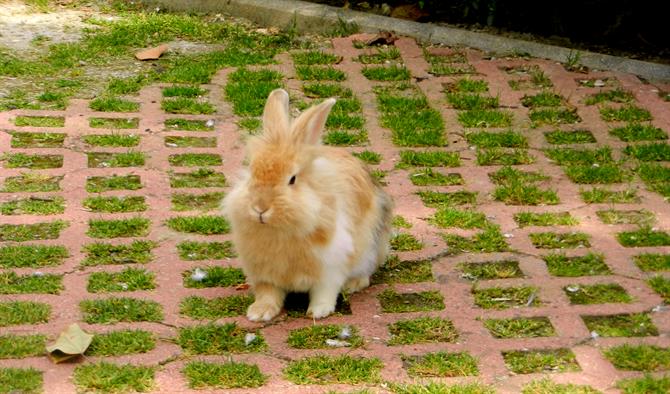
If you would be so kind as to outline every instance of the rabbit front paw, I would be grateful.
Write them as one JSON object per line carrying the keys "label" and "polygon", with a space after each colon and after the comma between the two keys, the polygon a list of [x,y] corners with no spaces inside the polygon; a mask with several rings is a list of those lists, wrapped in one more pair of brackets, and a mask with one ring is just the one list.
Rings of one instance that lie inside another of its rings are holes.
{"label": "rabbit front paw", "polygon": [[262,302],[257,301],[250,305],[247,311],[247,318],[252,321],[269,321],[273,318],[278,315],[281,309],[276,303]]}

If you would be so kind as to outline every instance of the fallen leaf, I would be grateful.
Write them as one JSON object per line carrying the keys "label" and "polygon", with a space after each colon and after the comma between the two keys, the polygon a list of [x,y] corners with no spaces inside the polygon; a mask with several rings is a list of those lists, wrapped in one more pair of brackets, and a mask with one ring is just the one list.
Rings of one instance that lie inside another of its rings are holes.
{"label": "fallen leaf", "polygon": [[246,290],[250,288],[250,285],[246,283],[242,283],[244,284],[237,285],[235,288],[235,290]]}
{"label": "fallen leaf", "polygon": [[85,332],[75,323],[69,326],[66,330],[62,332],[54,343],[46,346],[47,351],[49,356],[56,364],[73,358],[83,354],[92,342],[93,337],[94,336]]}
{"label": "fallen leaf", "polygon": [[381,31],[374,37],[366,42],[367,46],[380,45],[390,45],[394,43],[399,37],[393,32],[387,31]]}
{"label": "fallen leaf", "polygon": [[135,53],[135,57],[139,60],[151,60],[158,59],[169,47],[164,44],[157,47],[146,49]]}

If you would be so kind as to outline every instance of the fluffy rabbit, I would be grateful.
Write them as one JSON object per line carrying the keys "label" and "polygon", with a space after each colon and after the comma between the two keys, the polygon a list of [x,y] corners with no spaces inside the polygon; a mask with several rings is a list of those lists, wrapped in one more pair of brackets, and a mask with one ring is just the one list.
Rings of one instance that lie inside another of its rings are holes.
{"label": "fluffy rabbit", "polygon": [[359,160],[343,149],[321,146],[320,139],[326,120],[336,100],[331,98],[307,110],[294,120],[290,119],[287,92],[277,88],[269,95],[263,114],[264,134],[249,139],[247,147],[249,164],[242,178],[224,199],[223,209],[231,224],[234,245],[241,259],[244,271],[255,295],[255,302],[248,308],[247,317],[253,321],[269,321],[280,312],[287,292],[309,292],[310,301],[307,314],[315,318],[324,318],[334,311],[338,294],[342,291],[355,292],[368,286],[372,274],[387,257],[392,217],[392,201]]}

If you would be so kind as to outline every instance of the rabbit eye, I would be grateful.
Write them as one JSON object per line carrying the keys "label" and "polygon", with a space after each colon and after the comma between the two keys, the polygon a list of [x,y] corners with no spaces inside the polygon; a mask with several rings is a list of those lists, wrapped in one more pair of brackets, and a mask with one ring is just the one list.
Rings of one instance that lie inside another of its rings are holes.
{"label": "rabbit eye", "polygon": [[291,177],[289,181],[289,185],[293,185],[294,184],[296,180],[296,176],[295,175]]}

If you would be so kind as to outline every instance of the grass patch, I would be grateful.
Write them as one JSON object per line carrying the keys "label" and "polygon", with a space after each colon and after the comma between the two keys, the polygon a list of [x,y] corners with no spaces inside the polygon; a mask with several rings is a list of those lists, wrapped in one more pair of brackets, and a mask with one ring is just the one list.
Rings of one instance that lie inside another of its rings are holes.
{"label": "grass patch", "polygon": [[525,172],[514,169],[510,167],[505,167],[495,172],[488,175],[494,184],[498,185],[494,191],[493,196],[495,200],[503,202],[508,205],[554,205],[559,203],[558,197],[555,191],[542,189],[533,183],[546,180],[549,178],[539,173],[531,172]]}
{"label": "grass patch", "polygon": [[187,379],[189,388],[196,389],[221,389],[244,388],[254,388],[263,386],[269,378],[262,374],[258,366],[244,363],[228,362],[221,364],[202,361],[192,361],[187,363],[182,371]]}
{"label": "grass patch", "polygon": [[[670,271],[670,254],[665,254],[645,253],[633,257],[636,264],[640,269],[646,272],[653,271]],[[0,266],[2,266],[1,262]]]}
{"label": "grass patch", "polygon": [[111,97],[99,97],[93,100],[89,104],[89,108],[95,111],[106,112],[138,112],[140,107],[139,103],[132,101],[127,100],[116,97]]}
{"label": "grass patch", "polygon": [[281,82],[282,78],[281,74],[275,71],[267,70],[252,71],[242,68],[229,75],[229,81],[225,88],[225,93],[226,97],[233,105],[233,111],[235,115],[242,116],[261,116],[262,114],[266,99],[271,91],[282,86]]}
{"label": "grass patch", "polygon": [[577,149],[563,148],[549,149],[545,150],[545,153],[549,159],[555,162],[559,165],[583,165],[604,164],[612,162],[611,149],[612,148],[606,147],[593,150],[587,149]]}
{"label": "grass patch", "polygon": [[64,127],[65,123],[65,117],[37,116],[30,116],[18,115],[14,120],[14,125],[21,127],[27,126],[38,127]]}
{"label": "grass patch", "polygon": [[144,166],[146,158],[143,152],[108,153],[105,152],[93,152],[87,153],[88,161],[88,168],[130,167],[139,167]]}
{"label": "grass patch", "polygon": [[632,301],[632,297],[630,297],[623,287],[617,284],[595,284],[593,285],[571,285],[564,287],[564,290],[570,300],[571,304],[583,305],[590,304],[615,303],[628,303]]}
{"label": "grass patch", "polygon": [[216,108],[211,104],[206,102],[202,102],[188,97],[176,97],[178,98],[164,99],[161,102],[161,109],[167,113],[176,114],[212,114],[216,112]]}
{"label": "grass patch", "polygon": [[489,331],[493,337],[502,339],[519,338],[552,337],[556,335],[555,329],[547,317],[534,317],[532,318],[493,319],[488,319],[484,321],[484,325]]}
{"label": "grass patch", "polygon": [[422,151],[424,152],[409,150],[400,151],[400,162],[396,163],[396,168],[406,168],[415,166],[428,167],[456,167],[460,166],[460,160],[458,152],[430,151]]}
{"label": "grass patch", "polygon": [[538,288],[526,286],[520,287],[513,287],[503,288],[497,287],[482,289],[473,288],[472,292],[475,304],[480,307],[486,309],[497,309],[499,310],[512,308],[540,306],[542,302],[536,296]]}
{"label": "grass patch", "polygon": [[230,230],[230,226],[226,219],[223,216],[209,215],[200,216],[178,217],[168,219],[165,223],[169,228],[175,231],[187,233],[192,233],[205,235],[222,234],[227,234]]}
{"label": "grass patch", "polygon": [[445,85],[445,90],[449,92],[459,92],[480,93],[488,91],[488,82],[484,80],[479,80],[467,78],[461,78],[456,81],[452,84]]}
{"label": "grass patch", "polygon": [[158,245],[152,241],[134,240],[131,244],[92,243],[84,246],[82,250],[86,255],[85,259],[81,262],[82,266],[112,265],[121,264],[145,264],[153,260],[152,249]]}
{"label": "grass patch", "polygon": [[82,140],[87,144],[93,146],[116,147],[133,147],[138,145],[140,141],[140,136],[129,134],[123,134],[113,133],[111,134],[95,134],[82,136]]}
{"label": "grass patch", "polygon": [[219,187],[226,187],[226,179],[224,174],[207,168],[201,168],[194,171],[185,173],[170,173],[170,186],[173,188],[196,188]]}
{"label": "grass patch", "polygon": [[306,52],[292,53],[292,57],[295,64],[300,65],[321,65],[334,64],[340,61],[342,57],[321,51],[308,51]]}
{"label": "grass patch", "polygon": [[609,209],[607,210],[601,210],[596,212],[597,215],[604,224],[636,224],[641,226],[654,224],[655,220],[655,214],[645,209],[637,210],[621,210]]}
{"label": "grass patch", "polygon": [[47,323],[51,313],[51,307],[49,304],[27,301],[4,301],[0,303],[0,327],[4,327],[12,325],[34,324]]}
{"label": "grass patch", "polygon": [[419,250],[423,248],[423,243],[415,238],[413,235],[406,233],[401,232],[396,234],[392,237],[390,241],[391,249],[395,251],[412,251]]}
{"label": "grass patch", "polygon": [[458,173],[450,173],[446,175],[431,168],[426,168],[416,171],[410,174],[410,179],[413,184],[417,186],[441,186],[460,185],[464,183],[462,176]]}
{"label": "grass patch", "polygon": [[78,389],[85,392],[149,392],[155,387],[154,377],[156,368],[149,366],[136,366],[128,364],[119,365],[101,361],[99,362],[80,365],[74,369],[73,380]]}
{"label": "grass patch", "polygon": [[401,60],[401,55],[399,50],[394,46],[386,48],[378,47],[376,49],[376,53],[372,54],[363,54],[358,56],[357,60],[364,64],[382,64],[388,61],[397,60]]}
{"label": "grass patch", "polygon": [[95,335],[90,345],[85,354],[88,356],[117,356],[142,353],[147,353],[155,348],[155,339],[153,334],[147,331],[141,330],[130,330],[128,329],[109,332]]}
{"label": "grass patch", "polygon": [[491,387],[478,383],[468,383],[449,385],[442,383],[430,382],[425,384],[395,384],[393,383],[389,385],[393,393],[400,394],[495,394],[495,390]]}
{"label": "grass patch", "polygon": [[478,94],[466,93],[447,93],[447,100],[455,110],[481,110],[497,108],[499,105],[499,101],[498,97],[489,97]]}
{"label": "grass patch", "polygon": [[413,261],[401,260],[395,255],[391,255],[386,261],[373,275],[370,281],[374,284],[385,283],[407,283],[428,282],[433,281],[432,266],[430,260],[421,260]]}
{"label": "grass patch", "polygon": [[544,232],[542,233],[536,233],[528,234],[534,247],[541,249],[564,249],[585,247],[587,248],[591,246],[589,241],[590,236],[584,233],[577,232],[567,233]]}
{"label": "grass patch", "polygon": [[202,120],[191,120],[185,119],[174,118],[170,119],[166,119],[164,124],[167,129],[171,130],[194,131],[212,131],[214,128],[213,121],[211,126],[208,121]]}
{"label": "grass patch", "polygon": [[216,260],[234,257],[236,256],[231,241],[217,242],[206,242],[185,241],[178,243],[177,248],[179,253],[180,259],[189,261],[202,260]]}
{"label": "grass patch", "polygon": [[126,212],[136,212],[145,211],[147,207],[144,196],[135,196],[117,197],[111,196],[113,197],[88,197],[83,202],[83,206],[88,210],[94,212],[105,212],[109,213]]}
{"label": "grass patch", "polygon": [[382,159],[382,155],[378,153],[373,151],[365,150],[366,151],[356,152],[352,153],[353,155],[369,165],[379,165]]}
{"label": "grass patch", "polygon": [[590,253],[584,256],[570,257],[559,254],[553,254],[542,256],[551,275],[562,277],[590,276],[595,275],[610,275],[611,271],[604,261],[604,257],[600,254]]}
{"label": "grass patch", "polygon": [[8,241],[21,242],[33,240],[55,239],[59,237],[62,230],[66,228],[69,224],[65,221],[58,220],[51,222],[46,222],[31,224],[16,225],[4,224],[0,224],[0,241]]}
{"label": "grass patch", "polygon": [[64,133],[44,133],[22,132],[12,132],[11,147],[14,148],[58,148],[62,147],[66,136]]}
{"label": "grass patch", "polygon": [[581,119],[577,113],[576,109],[554,108],[545,108],[543,109],[532,109],[529,113],[529,117],[531,121],[531,127],[535,128],[544,125],[550,125],[573,124],[581,121]]}
{"label": "grass patch", "polygon": [[429,291],[414,293],[396,293],[393,289],[387,288],[377,296],[381,306],[383,313],[399,313],[425,311],[440,310],[444,309],[444,303],[443,296],[437,291]]}
{"label": "grass patch", "polygon": [[87,235],[93,238],[107,238],[130,237],[142,237],[149,234],[150,220],[145,218],[135,217],[136,218],[107,220],[99,219],[93,219],[89,220],[89,228]]}
{"label": "grass patch", "polygon": [[63,165],[63,155],[41,155],[37,154],[33,155],[21,153],[5,153],[0,159],[0,161],[5,161],[4,168],[19,168],[38,169],[61,168]]}
{"label": "grass patch", "polygon": [[30,394],[43,392],[43,372],[33,368],[0,368],[0,386],[5,393],[15,393]]}
{"label": "grass patch", "polygon": [[392,65],[390,66],[368,67],[364,67],[361,72],[367,79],[377,81],[398,81],[409,80],[411,76],[409,70],[403,66]]}
{"label": "grass patch", "polygon": [[622,246],[626,247],[647,247],[670,246],[670,234],[664,231],[653,230],[647,226],[634,231],[622,232],[617,234],[617,239]]}
{"label": "grass patch", "polygon": [[587,130],[580,130],[568,131],[557,130],[549,132],[545,132],[544,135],[548,143],[556,145],[573,144],[595,143],[597,141],[591,132]]}
{"label": "grass patch", "polygon": [[560,106],[563,100],[562,96],[552,92],[545,91],[535,95],[531,96],[525,95],[522,97],[521,102],[523,106],[532,108],[541,107],[553,107]]}
{"label": "grass patch", "polygon": [[499,148],[492,148],[490,149],[482,149],[477,151],[477,164],[482,166],[497,165],[502,165],[507,166],[514,165],[531,164],[535,162],[535,158],[529,154],[527,150],[523,149],[506,150]]}
{"label": "grass patch", "polygon": [[470,238],[467,238],[452,234],[443,234],[442,236],[448,247],[451,255],[454,255],[467,252],[478,253],[490,253],[508,251],[509,247],[498,226],[489,225],[482,232],[477,234]]}
{"label": "grass patch", "polygon": [[514,215],[514,219],[520,227],[535,226],[570,226],[579,224],[579,221],[568,212],[547,213],[521,212]]}
{"label": "grass patch", "polygon": [[260,333],[256,332],[256,339],[245,345],[245,335],[250,332],[234,323],[221,324],[213,324],[203,325],[180,328],[177,342],[187,354],[217,355],[229,352],[236,353],[256,352],[264,350],[267,346],[263,338]]}
{"label": "grass patch", "polygon": [[513,117],[512,113],[498,110],[483,110],[475,110],[463,111],[458,113],[458,121],[465,127],[480,127],[484,128],[497,127],[510,127],[512,123]]}
{"label": "grass patch", "polygon": [[0,335],[0,359],[22,358],[29,357],[40,356],[45,353],[46,335],[16,335],[8,334],[6,335]]}
{"label": "grass patch", "polygon": [[40,275],[28,274],[20,276],[11,271],[0,272],[0,294],[59,294],[64,288],[62,283],[63,275],[51,274],[44,274]]}
{"label": "grass patch", "polygon": [[661,129],[648,124],[634,123],[630,123],[625,126],[613,128],[609,130],[609,134],[617,137],[621,140],[627,142],[663,140],[668,139],[668,134]]}
{"label": "grass patch", "polygon": [[589,331],[594,331],[602,337],[634,337],[657,336],[658,332],[649,315],[645,313],[639,313],[635,314],[624,314],[600,316],[581,316]]}
{"label": "grass patch", "polygon": [[133,76],[135,77],[123,78],[111,78],[108,83],[106,89],[107,93],[114,95],[118,95],[137,94],[141,89],[148,81],[144,75]]}
{"label": "grass patch", "polygon": [[183,299],[180,304],[180,314],[196,320],[214,320],[227,317],[243,316],[246,312],[248,307],[253,303],[254,299],[252,296],[244,295],[232,295],[234,296],[212,298],[210,299],[198,296],[190,296]]}
{"label": "grass patch", "polygon": [[222,165],[222,159],[219,154],[203,153],[187,153],[183,154],[177,154],[171,155],[167,158],[171,166],[185,166],[189,167],[206,166],[218,166]]}
{"label": "grass patch", "polygon": [[428,353],[421,356],[400,356],[409,376],[416,377],[446,377],[469,376],[477,376],[479,372],[476,359],[467,353],[457,353],[438,352],[434,353]]}
{"label": "grass patch", "polygon": [[591,204],[598,203],[639,203],[641,200],[637,194],[637,190],[614,191],[596,187],[590,190],[581,190],[580,194],[584,202]]}
{"label": "grass patch", "polygon": [[593,105],[605,102],[627,103],[633,101],[634,97],[632,93],[618,88],[613,90],[597,92],[597,93],[587,96],[584,102],[587,105]]}
{"label": "grass patch", "polygon": [[482,229],[488,225],[488,221],[484,213],[468,210],[464,210],[448,207],[444,207],[438,209],[433,218],[430,219],[430,222],[442,228],[450,228],[455,227],[467,229],[477,228]]}
{"label": "grass patch", "polygon": [[540,350],[514,351],[502,352],[506,365],[512,372],[519,374],[524,374],[546,372],[562,372],[579,371],[581,370],[573,352],[569,349],[544,349]]}
{"label": "grass patch", "polygon": [[430,317],[421,317],[421,318],[406,320],[401,320],[391,324],[388,327],[391,337],[387,344],[392,345],[402,345],[426,343],[438,343],[440,342],[453,343],[457,340],[459,335],[451,321],[446,319]]}
{"label": "grass patch", "polygon": [[207,90],[199,88],[198,86],[181,86],[175,85],[162,89],[162,97],[183,97],[192,98],[202,96],[206,94]]}
{"label": "grass patch", "polygon": [[327,98],[331,97],[348,98],[352,98],[352,91],[348,88],[342,87],[341,85],[334,83],[328,83],[315,82],[311,83],[304,83],[302,87],[303,91],[307,97],[314,98]]}
{"label": "grass patch", "polygon": [[199,210],[203,211],[214,210],[219,207],[224,196],[224,192],[213,192],[209,193],[198,194],[178,193],[172,194],[172,210],[177,211]]}
{"label": "grass patch", "polygon": [[216,147],[217,143],[216,137],[192,137],[172,136],[168,136],[164,138],[164,142],[165,146],[170,147]]}
{"label": "grass patch", "polygon": [[69,255],[68,250],[64,246],[56,245],[5,245],[0,247],[0,268],[36,268],[60,265]]}
{"label": "grass patch", "polygon": [[91,117],[89,120],[89,126],[92,128],[115,129],[135,129],[139,127],[139,118],[112,118]]}
{"label": "grass patch", "polygon": [[665,303],[670,303],[670,280],[663,277],[664,276],[656,275],[647,281],[648,285],[657,293],[662,297]]}
{"label": "grass patch", "polygon": [[141,180],[138,175],[114,175],[110,176],[100,176],[88,177],[86,181],[86,191],[92,193],[97,193],[115,190],[138,190],[142,188]]}
{"label": "grass patch", "polygon": [[31,197],[20,199],[12,200],[0,203],[0,214],[5,215],[51,215],[63,213],[65,208],[64,202],[64,198],[59,196],[55,196],[53,197]]}
{"label": "grass patch", "polygon": [[332,131],[327,131],[323,138],[324,144],[334,146],[351,146],[364,145],[368,140],[366,131],[350,132],[342,130],[330,130]]}
{"label": "grass patch", "polygon": [[356,327],[350,326],[346,326],[351,335],[343,338],[341,334],[346,327],[341,325],[329,324],[331,325],[314,325],[307,327],[291,330],[288,335],[287,342],[290,347],[298,349],[326,349],[331,347],[325,341],[330,340],[344,339],[349,343],[351,348],[357,348],[363,346],[363,340],[360,336]]}
{"label": "grass patch", "polygon": [[670,161],[670,146],[666,143],[652,143],[654,144],[634,145],[635,146],[628,145],[623,151],[625,154],[641,161]]}
{"label": "grass patch", "polygon": [[392,220],[392,226],[395,228],[401,228],[410,229],[412,226],[412,224],[406,220],[403,216],[397,215],[395,215]]}
{"label": "grass patch", "polygon": [[331,66],[296,66],[296,73],[297,77],[301,80],[308,81],[342,81],[346,79],[346,75],[344,72],[334,68]]}
{"label": "grass patch", "polygon": [[641,378],[633,378],[621,380],[617,382],[617,387],[621,389],[624,394],[664,394],[670,391],[670,377],[662,377],[656,378],[650,375],[646,375]]}
{"label": "grass patch", "polygon": [[115,297],[110,298],[93,300],[84,300],[80,302],[80,308],[83,314],[84,322],[91,324],[111,324],[119,322],[140,322],[144,321],[151,322],[159,322],[163,320],[162,306],[158,303],[154,301],[131,298]]}
{"label": "grass patch", "polygon": [[544,378],[539,380],[535,380],[523,386],[522,394],[601,394],[601,392],[592,388],[591,386],[570,384],[559,384],[555,383],[548,378]]}
{"label": "grass patch", "polygon": [[287,368],[283,370],[284,378],[298,385],[307,384],[351,384],[372,383],[380,381],[380,372],[383,367],[383,363],[377,358],[372,358],[352,357],[348,355],[336,356],[318,355],[288,362]]}
{"label": "grass patch", "polygon": [[493,132],[480,131],[478,132],[467,133],[465,137],[469,144],[473,145],[479,148],[495,148],[499,147],[512,148],[527,148],[528,146],[527,138],[521,134],[513,131]]}
{"label": "grass patch", "polygon": [[477,192],[460,191],[454,192],[447,192],[445,193],[433,191],[420,191],[416,193],[421,199],[426,206],[438,208],[446,206],[461,205],[475,205],[477,197]]}
{"label": "grass patch", "polygon": [[651,121],[652,117],[649,111],[633,105],[627,105],[619,108],[609,107],[604,107],[600,109],[600,114],[602,119],[609,122],[618,121],[632,122]]}
{"label": "grass patch", "polygon": [[658,193],[667,198],[670,197],[670,174],[670,168],[664,166],[656,163],[651,164],[649,163],[643,163],[637,170],[640,177],[650,190]]}
{"label": "grass patch", "polygon": [[666,370],[670,369],[670,349],[652,345],[637,345],[623,344],[623,345],[612,347],[604,351],[605,356],[618,370],[639,371],[649,372],[653,371]]}
{"label": "grass patch", "polygon": [[[236,286],[245,282],[245,277],[241,269],[230,267],[212,266],[202,269],[198,268],[194,270],[185,271],[182,275],[184,279],[184,286],[187,288],[199,288],[222,287]],[[202,279],[194,278],[193,273],[198,270],[204,273],[204,277]]]}
{"label": "grass patch", "polygon": [[121,292],[124,291],[153,290],[156,286],[154,281],[155,275],[152,273],[143,269],[128,267],[121,271],[117,272],[95,272],[90,275],[88,280],[87,291],[91,293]]}
{"label": "grass patch", "polygon": [[473,280],[480,280],[503,279],[516,278],[525,277],[519,266],[518,261],[504,260],[502,261],[496,261],[477,263],[460,263],[458,266],[462,273],[462,277]]}

